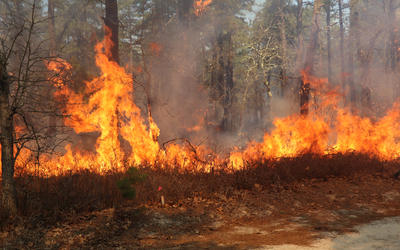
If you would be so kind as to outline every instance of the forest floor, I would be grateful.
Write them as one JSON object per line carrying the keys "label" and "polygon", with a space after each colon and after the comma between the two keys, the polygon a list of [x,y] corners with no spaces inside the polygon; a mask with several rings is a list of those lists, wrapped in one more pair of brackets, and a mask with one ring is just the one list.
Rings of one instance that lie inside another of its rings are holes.
{"label": "forest floor", "polygon": [[[376,242],[367,243],[362,241],[358,235],[348,233],[366,230],[360,226],[373,222],[371,230],[379,230],[375,237],[384,234],[395,234],[396,241],[381,244],[398,244],[399,225],[387,228],[379,227],[379,220],[391,218],[399,223],[400,209],[400,180],[382,173],[356,174],[352,176],[302,180],[283,185],[275,185],[268,189],[255,184],[252,190],[233,190],[229,197],[221,193],[217,193],[210,198],[204,198],[200,195],[172,203],[166,198],[167,203],[163,208],[159,204],[135,206],[127,206],[71,216],[55,224],[42,224],[37,222],[33,216],[3,227],[0,234],[0,242],[3,249],[217,249],[298,249],[310,247],[317,249],[344,249],[352,243],[356,249],[373,249],[378,246]],[[355,240],[340,238],[348,235],[354,235]],[[392,249],[387,245],[384,249]]]}

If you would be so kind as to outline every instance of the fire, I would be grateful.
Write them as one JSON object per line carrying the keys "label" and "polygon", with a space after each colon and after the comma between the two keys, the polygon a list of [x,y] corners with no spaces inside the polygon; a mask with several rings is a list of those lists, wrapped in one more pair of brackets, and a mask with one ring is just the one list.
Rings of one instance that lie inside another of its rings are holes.
{"label": "fire", "polygon": [[151,42],[150,44],[149,42],[149,47],[151,51],[154,55],[159,56],[162,49],[161,45],[155,42]]}
{"label": "fire", "polygon": [[[72,171],[78,171],[84,169],[100,173],[106,173],[110,171],[123,171],[128,166],[145,164],[158,167],[173,166],[184,168],[194,167],[193,170],[205,169],[209,164],[203,159],[206,150],[191,145],[181,146],[177,144],[171,144],[161,149],[157,140],[160,130],[151,117],[144,119],[141,114],[141,110],[136,105],[133,100],[133,90],[132,77],[124,69],[114,62],[109,60],[108,51],[104,42],[96,45],[96,64],[103,73],[98,77],[85,83],[86,87],[84,93],[76,93],[63,83],[63,78],[62,70],[71,69],[70,65],[61,59],[54,63],[47,63],[49,70],[55,71],[56,78],[51,79],[57,90],[54,94],[56,98],[62,98],[67,101],[65,109],[65,124],[73,129],[77,133],[99,133],[96,143],[96,149],[94,153],[80,151],[79,147],[67,145],[65,149],[66,153],[62,156],[42,159],[42,168],[46,175],[57,175]],[[129,144],[130,149],[123,148],[121,144],[122,139]]]}
{"label": "fire", "polygon": [[194,4],[192,5],[194,5],[194,9],[196,16],[200,16],[205,10],[206,7],[212,3],[212,0],[195,0]]}
{"label": "fire", "polygon": [[[96,154],[88,157],[82,152],[74,152],[76,156],[72,157],[72,151],[71,146],[67,146],[67,154],[60,158],[59,160],[62,165],[76,165],[77,162],[86,168],[92,164],[94,158],[99,167],[98,172],[103,172],[111,170],[121,170],[124,166],[123,162],[134,165],[146,163],[153,164],[158,156],[159,146],[156,140],[160,131],[156,125],[150,118],[147,126],[145,120],[141,117],[140,110],[135,104],[132,99],[133,93],[133,85],[131,76],[121,67],[116,63],[109,60],[108,49],[103,41],[96,46],[96,64],[103,74],[91,81],[85,83],[86,88],[83,94],[78,94],[71,90],[66,86],[59,87],[55,94],[57,96],[63,96],[68,100],[65,111],[67,117],[65,121],[66,125],[74,129],[76,133],[86,133],[97,132],[101,135],[97,138],[96,145]],[[131,152],[125,152],[121,147],[121,137],[128,142],[131,148]],[[60,67],[49,67],[49,69],[57,71]],[[55,82],[57,85],[57,78]]]}
{"label": "fire", "polygon": [[304,81],[309,83],[313,92],[310,107],[310,113],[307,117],[297,114],[284,118],[275,119],[274,124],[274,128],[271,132],[264,135],[263,142],[259,143],[255,142],[250,143],[244,151],[237,151],[230,154],[230,164],[237,169],[244,167],[247,162],[252,162],[257,161],[262,162],[268,159],[286,157],[295,157],[305,153],[310,153],[320,155],[355,152],[377,157],[383,160],[394,160],[400,156],[400,136],[395,132],[400,130],[400,104],[396,103],[387,113],[384,117],[376,121],[372,121],[371,118],[364,118],[351,112],[346,108],[339,108],[340,93],[338,89],[332,89],[326,79],[320,79],[310,76],[303,72],[303,77]]}
{"label": "fire", "polygon": [[[358,115],[340,106],[341,94],[339,89],[331,86],[327,79],[320,79],[303,72],[303,80],[311,86],[310,111],[308,116],[295,114],[288,117],[275,119],[273,129],[265,134],[262,142],[252,142],[243,150],[235,150],[227,157],[216,154],[206,147],[193,145],[187,140],[173,141],[159,145],[158,138],[160,131],[152,117],[143,117],[141,111],[134,102],[132,76],[116,63],[109,60],[105,43],[101,42],[96,47],[96,64],[102,74],[90,81],[84,82],[85,87],[83,93],[78,93],[69,88],[65,82],[72,67],[65,61],[60,59],[45,65],[56,74],[50,80],[55,86],[54,97],[65,100],[63,111],[65,118],[64,123],[78,133],[96,133],[97,138],[93,152],[84,151],[77,145],[65,145],[65,152],[58,155],[42,155],[38,160],[28,149],[23,149],[16,163],[18,171],[50,176],[83,170],[87,170],[102,174],[112,171],[124,171],[127,167],[145,165],[157,168],[172,167],[187,171],[211,171],[215,168],[234,169],[241,169],[251,162],[264,162],[269,159],[285,157],[295,157],[305,153],[311,153],[321,155],[339,153],[356,152],[378,157],[383,160],[392,160],[400,157],[400,104],[396,104],[382,118],[373,120]],[[16,127],[16,134],[24,132],[22,128]],[[195,1],[204,4],[212,1]],[[198,130],[196,125],[191,131]],[[200,120],[200,125],[204,125],[204,121]]]}

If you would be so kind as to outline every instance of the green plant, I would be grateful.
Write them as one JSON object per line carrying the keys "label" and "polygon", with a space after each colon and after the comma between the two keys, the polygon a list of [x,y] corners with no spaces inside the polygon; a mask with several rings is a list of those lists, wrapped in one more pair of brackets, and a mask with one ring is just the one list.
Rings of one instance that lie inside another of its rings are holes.
{"label": "green plant", "polygon": [[134,199],[136,195],[136,190],[134,186],[136,184],[142,182],[148,177],[137,168],[135,167],[130,167],[125,174],[125,176],[119,180],[117,182],[118,189],[119,189],[123,197],[127,199]]}

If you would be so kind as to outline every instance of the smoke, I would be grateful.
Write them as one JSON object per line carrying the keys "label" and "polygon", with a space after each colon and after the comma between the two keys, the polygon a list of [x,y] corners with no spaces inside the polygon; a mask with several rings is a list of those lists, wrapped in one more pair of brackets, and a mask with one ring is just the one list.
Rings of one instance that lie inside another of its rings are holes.
{"label": "smoke", "polygon": [[154,118],[161,131],[159,142],[180,138],[196,139],[201,140],[200,130],[204,130],[205,126],[208,104],[208,95],[207,90],[204,85],[200,82],[199,74],[201,74],[199,57],[198,53],[202,46],[199,41],[201,40],[201,32],[191,27],[183,25],[178,23],[168,28],[168,31],[157,42],[160,48],[160,52],[152,56],[149,70],[152,77],[151,83],[151,107]]}

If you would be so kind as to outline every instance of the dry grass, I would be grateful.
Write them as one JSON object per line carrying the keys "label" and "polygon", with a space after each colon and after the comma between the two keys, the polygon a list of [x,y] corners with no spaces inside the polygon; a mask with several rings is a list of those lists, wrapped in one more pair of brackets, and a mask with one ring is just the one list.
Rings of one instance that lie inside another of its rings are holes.
{"label": "dry grass", "polygon": [[[388,162],[383,162],[365,155],[349,153],[345,155],[338,154],[325,156],[319,156],[308,154],[293,158],[284,158],[277,160],[270,160],[263,163],[257,162],[247,163],[246,168],[238,171],[230,172],[221,170],[210,173],[203,173],[181,172],[172,169],[166,170],[156,170],[144,167],[140,170],[147,175],[146,181],[136,185],[137,195],[135,201],[128,201],[123,199],[115,183],[124,175],[119,173],[112,173],[102,176],[88,172],[82,172],[58,177],[44,178],[32,176],[23,176],[16,179],[18,191],[18,199],[21,215],[32,218],[43,223],[54,222],[75,214],[83,213],[113,207],[122,207],[127,205],[151,203],[158,203],[161,195],[167,197],[167,203],[175,203],[188,197],[199,196],[212,198],[215,194],[223,194],[228,197],[236,190],[261,188],[266,189],[278,185],[283,185],[304,179],[326,178],[336,176],[350,176],[356,174],[380,174],[391,175],[400,169],[400,162],[396,161]],[[163,188],[159,192],[159,187]]]}

